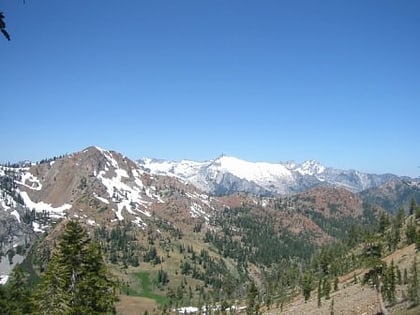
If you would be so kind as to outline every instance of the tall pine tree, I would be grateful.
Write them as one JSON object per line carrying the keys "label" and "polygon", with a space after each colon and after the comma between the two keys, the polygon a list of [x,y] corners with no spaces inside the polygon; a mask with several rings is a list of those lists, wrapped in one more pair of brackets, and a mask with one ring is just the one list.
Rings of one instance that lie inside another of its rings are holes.
{"label": "tall pine tree", "polygon": [[116,300],[116,283],[108,272],[104,263],[99,245],[90,241],[86,231],[78,221],[68,221],[58,243],[57,247],[52,255],[51,261],[46,272],[42,275],[40,283],[34,295],[34,306],[37,313],[46,314],[64,314],[68,315],[85,314],[110,314],[115,313],[114,303]]}

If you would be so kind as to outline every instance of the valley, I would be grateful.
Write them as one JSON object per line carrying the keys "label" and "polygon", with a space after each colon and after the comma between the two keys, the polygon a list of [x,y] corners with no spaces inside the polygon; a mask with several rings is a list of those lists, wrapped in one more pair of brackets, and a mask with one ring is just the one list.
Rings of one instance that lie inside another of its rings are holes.
{"label": "valley", "polygon": [[[395,300],[387,301],[387,310],[398,312],[398,307],[407,309],[415,295],[408,295],[411,265],[417,254],[416,243],[420,241],[419,221],[417,216],[420,188],[418,179],[400,178],[392,174],[378,175],[327,168],[313,161],[300,164],[288,163],[273,165],[266,163],[253,163],[226,156],[204,163],[185,161],[178,163],[145,159],[135,162],[119,153],[91,146],[81,151],[32,163],[2,165],[0,169],[0,233],[3,259],[10,259],[12,267],[21,265],[27,275],[29,288],[34,288],[48,268],[57,241],[69,220],[80,222],[91,240],[100,246],[104,263],[117,280],[119,301],[115,305],[118,314],[165,314],[204,310],[227,315],[233,305],[236,311],[251,314],[330,314],[332,309],[337,314],[375,314],[378,310],[378,293],[367,283],[362,284],[364,275],[377,267],[388,268],[392,260],[402,273],[406,269],[407,282],[396,288]],[[2,269],[5,289],[14,274]],[[371,250],[380,248],[378,255],[372,257]]]}

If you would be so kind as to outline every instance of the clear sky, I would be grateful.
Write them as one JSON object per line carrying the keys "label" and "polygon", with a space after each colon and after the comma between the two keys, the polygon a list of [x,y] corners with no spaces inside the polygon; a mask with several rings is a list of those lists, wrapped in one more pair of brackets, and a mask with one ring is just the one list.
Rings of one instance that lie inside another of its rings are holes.
{"label": "clear sky", "polygon": [[299,162],[313,158],[328,166],[379,173],[388,172],[416,177],[420,174],[420,0],[283,1],[279,0],[151,0],[147,1],[51,0],[0,0],[0,11],[4,12],[12,42],[0,37],[0,100],[1,134],[0,161],[35,160],[77,151],[91,145],[118,151],[131,158],[152,157],[170,159],[210,160],[223,153],[247,160],[274,162],[292,160]]}

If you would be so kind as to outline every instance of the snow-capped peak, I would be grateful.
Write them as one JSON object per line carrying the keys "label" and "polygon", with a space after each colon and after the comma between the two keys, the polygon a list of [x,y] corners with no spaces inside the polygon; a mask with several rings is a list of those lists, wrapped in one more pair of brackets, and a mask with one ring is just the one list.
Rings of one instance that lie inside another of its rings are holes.
{"label": "snow-capped peak", "polygon": [[284,165],[280,164],[275,164],[263,162],[250,162],[233,157],[229,156],[222,156],[215,160],[213,164],[213,168],[219,168],[219,170],[224,172],[228,172],[234,175],[239,178],[248,180],[249,181],[260,182],[273,180],[278,177],[291,177],[292,175],[290,171]]}
{"label": "snow-capped peak", "polygon": [[220,194],[226,194],[238,191],[245,191],[260,194],[285,194],[298,192],[320,184],[345,187],[353,191],[360,191],[377,185],[385,181],[388,177],[372,174],[367,174],[350,170],[342,170],[326,167],[313,159],[302,163],[290,162],[271,163],[263,162],[251,162],[239,159],[235,157],[222,155],[216,159],[204,162],[197,162],[184,160],[180,162],[146,159],[137,162],[144,168],[154,174],[173,176],[190,183],[205,191]]}
{"label": "snow-capped peak", "polygon": [[321,174],[325,171],[326,168],[321,164],[317,161],[313,160],[308,160],[310,161],[306,161],[301,164],[296,166],[294,170],[298,172],[302,175],[306,175],[315,176]]}

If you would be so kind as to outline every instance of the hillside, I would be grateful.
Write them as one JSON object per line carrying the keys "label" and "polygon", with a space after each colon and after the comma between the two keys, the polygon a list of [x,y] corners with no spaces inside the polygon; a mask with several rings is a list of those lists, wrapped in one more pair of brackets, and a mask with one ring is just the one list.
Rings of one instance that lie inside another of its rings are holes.
{"label": "hillside", "polygon": [[376,187],[368,189],[360,193],[361,197],[365,202],[378,205],[385,209],[389,212],[396,212],[399,207],[408,207],[410,203],[413,198],[420,203],[420,181],[413,180],[406,178],[400,178],[391,180]]}
{"label": "hillside", "polygon": [[[63,219],[77,220],[85,226],[92,240],[100,243],[107,265],[121,283],[120,300],[116,309],[122,314],[133,314],[139,310],[155,314],[171,309],[186,306],[206,306],[245,304],[250,284],[254,283],[263,296],[275,296],[284,302],[293,300],[301,292],[306,276],[304,270],[324,253],[328,251],[335,276],[341,276],[358,265],[358,258],[348,259],[349,248],[359,243],[365,234],[378,228],[378,219],[386,213],[380,206],[367,204],[357,193],[332,185],[317,185],[300,193],[284,196],[264,196],[237,192],[219,197],[204,192],[182,179],[173,176],[157,175],[119,153],[95,147],[90,147],[79,152],[34,163],[26,163],[0,167],[1,188],[0,211],[5,218],[2,222],[3,237],[8,237],[8,249],[24,244],[24,251],[19,251],[33,282],[48,268],[51,252],[63,228]],[[334,263],[330,255],[334,251],[336,257],[346,260],[345,264]],[[322,167],[307,164],[301,171],[309,174],[309,165],[321,173]],[[19,255],[11,256],[13,265],[20,261]],[[9,275],[4,271],[4,280]]]}

